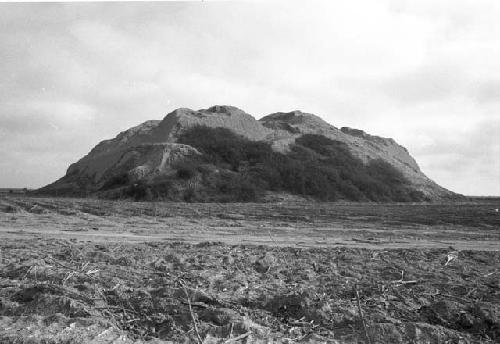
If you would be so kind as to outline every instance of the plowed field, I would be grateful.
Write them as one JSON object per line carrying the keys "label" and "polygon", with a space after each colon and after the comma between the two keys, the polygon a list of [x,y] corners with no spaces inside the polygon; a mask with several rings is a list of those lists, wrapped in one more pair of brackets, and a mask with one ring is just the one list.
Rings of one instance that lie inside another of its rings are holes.
{"label": "plowed field", "polygon": [[500,202],[493,200],[454,204],[354,204],[329,203],[206,204],[109,202],[97,200],[8,197],[0,199],[0,343],[269,343],[500,343],[500,212]]}

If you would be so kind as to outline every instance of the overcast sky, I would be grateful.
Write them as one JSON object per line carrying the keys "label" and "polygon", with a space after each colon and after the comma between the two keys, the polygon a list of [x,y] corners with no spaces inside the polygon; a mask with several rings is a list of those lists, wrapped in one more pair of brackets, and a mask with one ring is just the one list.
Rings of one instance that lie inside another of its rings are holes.
{"label": "overcast sky", "polygon": [[258,118],[273,112],[299,109],[316,114],[337,127],[348,126],[362,129],[372,134],[393,138],[408,149],[428,176],[453,191],[470,195],[500,195],[500,2],[496,1],[312,1],[280,2],[79,3],[54,4],[42,3],[0,3],[0,187],[40,187],[63,176],[69,164],[78,160],[100,141],[113,137],[121,131],[149,119],[160,119],[179,106],[198,109],[217,104],[235,105]]}

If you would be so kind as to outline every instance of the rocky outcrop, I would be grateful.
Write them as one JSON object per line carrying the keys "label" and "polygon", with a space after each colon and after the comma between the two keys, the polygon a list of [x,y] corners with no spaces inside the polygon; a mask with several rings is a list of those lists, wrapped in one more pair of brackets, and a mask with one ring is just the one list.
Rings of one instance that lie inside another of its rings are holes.
{"label": "rocky outcrop", "polygon": [[181,133],[194,126],[223,127],[251,140],[269,142],[275,151],[286,152],[299,136],[306,134],[319,134],[334,140],[344,142],[352,153],[366,163],[373,159],[382,159],[401,171],[414,186],[431,198],[447,197],[455,194],[441,187],[425,176],[407,150],[392,139],[370,135],[361,130],[344,127],[339,129],[312,114],[296,111],[286,113],[280,112],[266,116],[258,121],[252,116],[233,106],[214,106],[207,109],[195,110],[181,108],[169,113],[162,121],[148,121],[121,133],[113,139],[102,141],[84,157],[69,167],[66,176],[41,190],[50,191],[59,189],[84,188],[91,191],[99,189],[111,178],[125,173],[133,180],[147,179],[171,171],[170,166],[187,155],[198,154],[195,148],[175,143]]}
{"label": "rocky outcrop", "polygon": [[196,111],[184,108],[178,109],[170,113],[152,130],[150,140],[153,142],[173,142],[184,130],[197,125],[202,125],[210,127],[220,127],[227,128],[240,135],[252,140],[262,140],[273,131],[263,126],[250,115],[235,107],[231,106],[214,106],[209,108]]}

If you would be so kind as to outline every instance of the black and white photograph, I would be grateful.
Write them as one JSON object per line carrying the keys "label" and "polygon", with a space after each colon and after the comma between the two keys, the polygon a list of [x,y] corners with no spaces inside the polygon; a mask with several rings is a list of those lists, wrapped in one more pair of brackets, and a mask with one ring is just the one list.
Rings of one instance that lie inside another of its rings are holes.
{"label": "black and white photograph", "polygon": [[314,344],[500,344],[500,2],[492,0],[287,0],[194,0],[190,1],[96,1],[30,2],[0,1],[0,344]]}

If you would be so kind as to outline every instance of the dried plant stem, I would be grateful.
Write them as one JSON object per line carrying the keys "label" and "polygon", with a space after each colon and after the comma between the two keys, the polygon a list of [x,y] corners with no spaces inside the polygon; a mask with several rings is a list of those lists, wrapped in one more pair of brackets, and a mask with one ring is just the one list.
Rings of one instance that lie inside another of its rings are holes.
{"label": "dried plant stem", "polygon": [[196,335],[197,336],[198,344],[203,344],[203,341],[200,335],[198,328],[196,319],[193,312],[191,303],[190,296],[184,282],[180,279],[179,278],[179,283],[181,286],[186,296],[187,301],[190,314],[193,324]]}
{"label": "dried plant stem", "polygon": [[248,332],[233,338],[231,338],[225,341],[224,344],[227,344],[232,343],[245,338],[249,336],[251,333],[252,332]]}
{"label": "dried plant stem", "polygon": [[272,235],[270,231],[271,230],[268,230],[268,234],[270,238],[276,246],[277,247],[279,247],[278,243],[276,241]]}
{"label": "dried plant stem", "polygon": [[363,329],[365,337],[368,343],[368,344],[372,344],[370,336],[368,334],[367,328],[363,313],[361,305],[359,292],[358,287],[356,284],[354,288],[355,292],[357,301],[357,305],[359,314]]}
{"label": "dried plant stem", "polygon": [[64,268],[78,273],[82,272],[82,271],[66,265],[59,262],[53,258],[51,257],[49,257],[50,260],[56,264]]}

